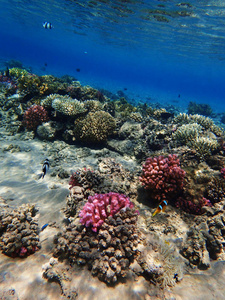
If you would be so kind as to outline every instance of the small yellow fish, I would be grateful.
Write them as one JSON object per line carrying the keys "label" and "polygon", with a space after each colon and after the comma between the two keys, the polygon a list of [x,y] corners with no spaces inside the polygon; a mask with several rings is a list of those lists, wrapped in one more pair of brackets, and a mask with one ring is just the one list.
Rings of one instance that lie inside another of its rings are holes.
{"label": "small yellow fish", "polygon": [[154,212],[152,216],[154,217],[154,216],[162,211],[163,213],[165,211],[167,204],[168,204],[166,200],[164,200],[160,202],[157,208]]}

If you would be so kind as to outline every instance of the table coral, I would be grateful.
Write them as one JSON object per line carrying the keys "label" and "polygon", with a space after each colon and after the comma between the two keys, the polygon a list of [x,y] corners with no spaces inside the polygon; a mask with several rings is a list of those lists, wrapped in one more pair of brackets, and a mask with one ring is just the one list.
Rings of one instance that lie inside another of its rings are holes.
{"label": "table coral", "polygon": [[96,232],[99,228],[109,216],[113,216],[122,209],[126,209],[127,207],[132,208],[134,204],[130,202],[129,198],[123,195],[116,193],[111,192],[107,194],[96,194],[93,196],[89,196],[88,201],[84,206],[79,215],[81,219],[80,218],[80,222],[87,227],[91,226],[93,231]]}
{"label": "table coral", "polygon": [[46,122],[49,120],[47,112],[42,106],[38,105],[33,105],[25,111],[23,118],[23,125],[29,130],[36,130],[38,126],[45,122]]}
{"label": "table coral", "polygon": [[185,171],[180,168],[180,162],[176,155],[169,155],[166,159],[164,156],[160,156],[152,158],[152,157],[148,158],[143,166],[142,173],[140,180],[145,189],[151,190],[151,197],[159,201],[163,199],[167,199],[172,195],[178,194],[176,193],[183,189],[183,183],[185,175]]}

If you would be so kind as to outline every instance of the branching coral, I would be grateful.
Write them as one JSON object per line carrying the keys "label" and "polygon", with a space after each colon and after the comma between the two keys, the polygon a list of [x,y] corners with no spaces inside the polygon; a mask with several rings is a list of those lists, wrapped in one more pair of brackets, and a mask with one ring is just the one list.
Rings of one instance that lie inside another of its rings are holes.
{"label": "branching coral", "polygon": [[71,116],[73,117],[83,113],[87,111],[87,109],[84,104],[76,99],[73,99],[67,95],[61,96],[63,95],[55,94],[51,94],[42,100],[41,103],[46,109],[53,109],[57,112],[62,113],[60,114]]}
{"label": "branching coral", "polygon": [[188,142],[195,141],[196,139],[202,131],[202,126],[196,123],[193,123],[189,124],[185,124],[179,127],[172,135],[173,139],[180,142],[180,143],[185,145]]}
{"label": "branching coral", "polygon": [[180,125],[196,123],[200,125],[201,125],[204,130],[209,130],[215,134],[217,136],[221,136],[222,132],[220,128],[214,124],[213,120],[208,117],[196,114],[192,115],[189,115],[185,113],[181,113],[175,117],[173,121],[176,124]]}
{"label": "branching coral", "polygon": [[200,160],[204,160],[205,158],[210,156],[212,153],[214,151],[219,148],[219,145],[216,139],[211,137],[212,138],[206,137],[197,137],[196,140],[192,140],[187,143],[188,146],[196,151],[197,158],[198,156]]}
{"label": "branching coral", "polygon": [[161,156],[152,158],[148,158],[143,166],[142,173],[140,180],[145,189],[151,190],[151,196],[155,199],[159,200],[166,199],[172,195],[174,196],[176,194],[183,188],[183,183],[185,175],[185,171],[180,168],[180,162],[176,155],[169,155],[168,158],[164,158],[164,156]]}
{"label": "branching coral", "polygon": [[87,227],[91,226],[93,231],[96,232],[100,226],[104,223],[105,219],[109,217],[109,216],[113,216],[122,209],[126,209],[127,207],[132,208],[134,204],[130,202],[129,198],[124,195],[119,194],[111,192],[112,193],[104,194],[96,194],[92,197],[93,196],[89,196],[88,201],[85,205],[81,211],[79,215],[81,219],[80,220],[81,223]]}
{"label": "branching coral", "polygon": [[56,111],[62,113],[63,115],[74,116],[78,115],[82,113],[86,112],[86,108],[85,108],[83,103],[82,103],[76,99],[73,99],[67,96],[62,96],[64,97],[56,98],[52,101],[52,108]]}
{"label": "branching coral", "polygon": [[46,122],[49,120],[47,112],[42,106],[37,105],[33,105],[25,111],[23,118],[23,125],[29,130],[36,130],[36,128],[44,122]]}

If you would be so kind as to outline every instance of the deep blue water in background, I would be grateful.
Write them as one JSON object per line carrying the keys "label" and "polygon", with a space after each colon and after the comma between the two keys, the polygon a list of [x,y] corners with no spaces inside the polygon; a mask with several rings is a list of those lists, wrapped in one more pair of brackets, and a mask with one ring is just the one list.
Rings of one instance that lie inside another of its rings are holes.
{"label": "deep blue water in background", "polygon": [[[99,88],[105,88],[114,92],[128,88],[125,92],[132,98],[138,101],[157,101],[163,103],[170,103],[186,107],[190,101],[210,104],[215,111],[225,112],[225,28],[224,24],[225,6],[224,1],[189,1],[185,3],[177,1],[150,1],[132,0],[110,1],[105,0],[95,1],[81,1],[63,0],[53,1],[1,0],[0,5],[0,69],[6,60],[15,59],[19,60],[26,66],[31,66],[33,72],[40,75],[51,74],[58,76],[69,74],[74,76],[83,84],[87,84]],[[44,29],[42,23],[46,21],[51,22],[55,28],[49,30]],[[80,72],[75,71],[79,68]]]}

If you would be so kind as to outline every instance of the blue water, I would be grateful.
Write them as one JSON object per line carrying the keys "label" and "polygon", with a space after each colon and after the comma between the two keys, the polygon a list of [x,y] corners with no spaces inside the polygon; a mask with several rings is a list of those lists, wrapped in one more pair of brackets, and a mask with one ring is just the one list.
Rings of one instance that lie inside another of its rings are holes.
{"label": "blue water", "polygon": [[[67,74],[73,75],[83,84],[87,84],[99,88],[104,88],[114,92],[127,88],[126,92],[130,98],[139,101],[156,101],[162,103],[172,103],[185,108],[190,101],[210,104],[216,112],[225,112],[225,28],[224,23],[225,5],[224,1],[200,1],[194,0],[186,2],[172,1],[123,0],[119,1],[109,1],[105,0],[95,1],[51,0],[47,1],[35,0],[30,1],[24,0],[0,0],[0,68],[6,60],[15,59],[19,60],[26,66],[31,66],[33,72],[41,75],[46,74],[52,74],[56,76]],[[51,22],[54,28],[50,30],[44,29],[42,23],[46,21]],[[80,72],[75,71],[79,68]]]}

